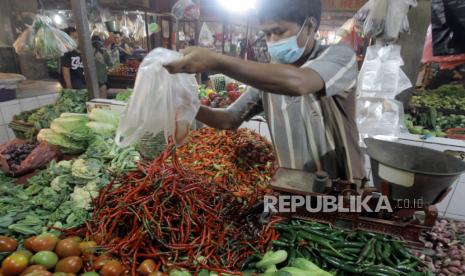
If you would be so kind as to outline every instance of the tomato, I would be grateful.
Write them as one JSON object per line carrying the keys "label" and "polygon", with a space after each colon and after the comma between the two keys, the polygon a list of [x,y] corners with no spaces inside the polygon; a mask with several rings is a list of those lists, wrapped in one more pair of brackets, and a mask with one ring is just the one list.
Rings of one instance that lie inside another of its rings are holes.
{"label": "tomato", "polygon": [[241,92],[237,91],[230,91],[229,93],[228,91],[228,96],[231,100],[233,102],[237,100],[242,95]]}
{"label": "tomato", "polygon": [[45,271],[48,269],[44,266],[40,265],[32,265],[28,267],[20,274],[20,276],[24,276],[30,273],[38,271]]}
{"label": "tomato", "polygon": [[95,253],[97,245],[96,242],[92,241],[89,241],[85,242],[81,242],[79,245],[80,250],[85,254],[91,254]]}
{"label": "tomato", "polygon": [[48,270],[54,267],[58,261],[58,257],[57,256],[54,252],[50,251],[43,251],[36,253],[31,259],[32,264],[36,264],[45,266]]}
{"label": "tomato", "polygon": [[86,272],[80,275],[83,276],[99,276],[99,274],[97,272],[93,271],[89,272]]}
{"label": "tomato", "polygon": [[25,255],[27,257],[28,261],[30,260],[33,255],[33,254],[31,251],[27,250],[18,250],[20,251],[16,251],[16,253]]}
{"label": "tomato", "polygon": [[169,275],[163,272],[157,271],[151,273],[147,276],[169,276]]}
{"label": "tomato", "polygon": [[39,270],[37,271],[36,271],[29,273],[26,275],[24,276],[52,276],[53,274],[51,272],[44,270],[45,271]]}
{"label": "tomato", "polygon": [[81,269],[83,263],[81,257],[71,256],[60,260],[56,265],[55,270],[57,272],[61,272],[77,274]]}
{"label": "tomato", "polygon": [[206,106],[210,106],[211,104],[210,100],[208,99],[201,99],[200,101],[201,105]]}
{"label": "tomato", "polygon": [[38,236],[31,241],[31,246],[33,250],[33,251],[37,252],[44,251],[53,251],[58,241],[58,237],[54,235],[49,233],[45,233]]}
{"label": "tomato", "polygon": [[76,274],[63,272],[57,272],[53,273],[53,276],[76,276]]}
{"label": "tomato", "polygon": [[24,247],[28,250],[29,250],[33,251],[32,244],[33,240],[37,237],[35,236],[33,236],[29,238],[24,241]]}
{"label": "tomato", "polygon": [[122,264],[118,261],[113,260],[108,262],[101,268],[100,275],[105,276],[118,276],[122,274],[123,272],[123,268]]}
{"label": "tomato", "polygon": [[16,250],[18,244],[17,241],[11,238],[4,236],[0,236],[0,253],[7,252],[12,252]]}
{"label": "tomato", "polygon": [[25,270],[28,265],[28,260],[27,256],[23,254],[19,254],[15,252],[6,258],[2,263],[2,273],[7,276],[11,275],[15,275],[19,274]]}
{"label": "tomato", "polygon": [[61,258],[63,258],[73,256],[80,256],[81,254],[81,250],[79,246],[79,243],[72,239],[63,239],[65,240],[60,240],[57,244],[55,250],[56,254]]}
{"label": "tomato", "polygon": [[73,240],[78,243],[82,242],[82,238],[78,236],[70,236],[72,237],[68,237],[65,239],[69,239]]}
{"label": "tomato", "polygon": [[106,254],[99,256],[94,263],[93,267],[94,267],[95,270],[100,270],[105,264],[111,260],[112,260],[111,256],[107,254]]}
{"label": "tomato", "polygon": [[144,275],[148,275],[156,270],[156,264],[153,260],[149,259],[145,259],[140,265],[138,269],[139,274]]}

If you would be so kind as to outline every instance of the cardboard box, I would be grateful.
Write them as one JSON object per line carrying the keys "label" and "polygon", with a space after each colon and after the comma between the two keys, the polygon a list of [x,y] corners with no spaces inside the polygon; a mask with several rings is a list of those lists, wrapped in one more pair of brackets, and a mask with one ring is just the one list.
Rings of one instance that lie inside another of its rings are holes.
{"label": "cardboard box", "polygon": [[105,109],[119,112],[123,113],[125,111],[126,107],[127,104],[123,102],[115,100],[103,99],[94,99],[86,103],[87,113],[91,112],[92,109],[96,108],[101,109]]}

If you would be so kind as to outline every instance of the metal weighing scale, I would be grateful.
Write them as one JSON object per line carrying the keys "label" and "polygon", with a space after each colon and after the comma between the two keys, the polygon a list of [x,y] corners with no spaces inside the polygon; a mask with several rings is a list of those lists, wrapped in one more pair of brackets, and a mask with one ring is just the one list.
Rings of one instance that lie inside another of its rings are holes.
{"label": "metal weighing scale", "polygon": [[[375,213],[352,213],[340,212],[326,213],[322,212],[310,213],[304,207],[298,208],[296,213],[282,214],[280,215],[315,221],[352,230],[362,230],[400,237],[405,240],[413,246],[421,246],[420,237],[421,233],[432,228],[438,216],[438,212],[435,205],[441,202],[451,190],[451,186],[465,170],[465,163],[456,158],[441,152],[424,148],[373,139],[366,139],[367,150],[371,160],[374,187],[367,187],[367,181],[362,182],[361,186],[345,181],[335,180],[329,181],[324,191],[315,192],[315,174],[282,168],[280,168],[272,179],[270,186],[275,192],[287,195],[301,195],[314,197],[320,195],[358,195],[364,198],[370,194],[374,199],[378,195],[386,195],[394,208],[397,200],[422,201],[424,207],[404,208],[395,208],[392,213],[383,212]],[[369,205],[376,204],[369,201]]]}

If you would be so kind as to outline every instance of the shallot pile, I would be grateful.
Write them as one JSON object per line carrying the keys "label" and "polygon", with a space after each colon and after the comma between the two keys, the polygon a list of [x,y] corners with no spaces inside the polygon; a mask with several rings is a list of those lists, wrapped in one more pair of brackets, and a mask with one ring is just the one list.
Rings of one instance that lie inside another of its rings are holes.
{"label": "shallot pile", "polygon": [[438,220],[432,231],[424,234],[425,247],[429,248],[424,253],[423,257],[433,272],[439,276],[460,275],[465,275],[465,222],[454,221],[452,220],[443,219]]}

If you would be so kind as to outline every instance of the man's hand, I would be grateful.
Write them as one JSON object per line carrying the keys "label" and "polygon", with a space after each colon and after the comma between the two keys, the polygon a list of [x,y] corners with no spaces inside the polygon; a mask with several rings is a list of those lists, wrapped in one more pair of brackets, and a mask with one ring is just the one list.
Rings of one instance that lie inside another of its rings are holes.
{"label": "man's hand", "polygon": [[180,60],[164,66],[171,74],[180,73],[190,73],[188,74],[200,73],[208,71],[215,71],[219,63],[220,55],[209,50],[204,48],[196,47],[190,47],[181,51],[185,56]]}

